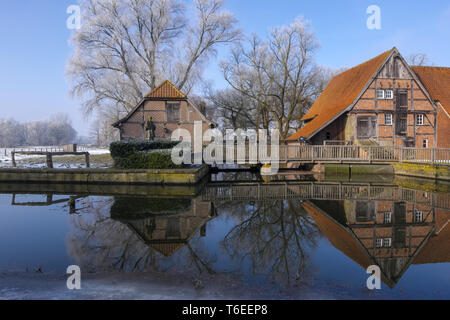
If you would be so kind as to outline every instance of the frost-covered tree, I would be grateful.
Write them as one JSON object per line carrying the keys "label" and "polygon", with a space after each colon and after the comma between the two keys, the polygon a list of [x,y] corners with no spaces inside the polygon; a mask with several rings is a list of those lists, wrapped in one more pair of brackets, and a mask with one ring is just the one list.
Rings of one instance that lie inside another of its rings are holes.
{"label": "frost-covered tree", "polygon": [[265,40],[255,35],[246,40],[234,49],[229,59],[222,63],[222,69],[225,79],[234,90],[252,100],[251,111],[258,117],[253,120],[258,128],[279,128],[282,138],[286,138],[292,129],[298,129],[301,118],[321,92],[328,81],[326,76],[327,72],[315,63],[315,52],[319,45],[317,40],[308,22],[300,17],[290,24],[273,29]]}
{"label": "frost-covered tree", "polygon": [[77,134],[68,115],[64,114],[58,114],[51,117],[47,120],[35,121],[20,123],[12,119],[0,119],[0,147],[38,146],[57,146],[71,143],[76,140]]}
{"label": "frost-covered tree", "polygon": [[6,119],[0,119],[0,147],[14,147],[19,146],[24,144],[25,140],[24,130],[24,126],[18,122],[11,118]]}
{"label": "frost-covered tree", "polygon": [[82,14],[82,27],[74,33],[72,40],[74,52],[68,64],[68,75],[73,84],[72,93],[82,98],[85,114],[105,109],[122,112],[128,112],[143,98],[144,94],[166,79],[170,80],[184,92],[189,93],[199,80],[209,58],[215,54],[218,45],[232,42],[239,38],[240,33],[236,26],[234,15],[224,10],[223,0],[194,0],[189,6],[180,0],[79,0]]}

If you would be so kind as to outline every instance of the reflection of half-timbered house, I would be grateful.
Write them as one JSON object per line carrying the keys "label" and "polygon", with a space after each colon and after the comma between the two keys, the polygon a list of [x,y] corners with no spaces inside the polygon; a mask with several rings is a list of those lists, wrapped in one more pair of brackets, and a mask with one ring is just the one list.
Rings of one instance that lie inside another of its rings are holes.
{"label": "reflection of half-timbered house", "polygon": [[198,199],[183,199],[137,198],[133,199],[127,198],[117,198],[111,210],[111,214],[112,218],[123,223],[138,236],[143,243],[167,257],[172,255],[187,244],[199,231],[201,236],[206,236],[206,225],[215,215],[213,205],[209,202],[202,202]]}
{"label": "reflection of half-timbered house", "polygon": [[[450,211],[436,207],[436,203],[443,199],[437,199],[435,195],[419,191],[409,191],[412,201],[373,201],[344,200],[331,202],[317,201],[305,202],[303,206],[323,233],[334,246],[360,265],[365,269],[372,265],[378,265],[382,273],[382,279],[389,287],[394,287],[411,264],[421,264],[441,262],[449,262],[450,230]],[[448,204],[448,196],[444,194],[445,200]]]}
{"label": "reflection of half-timbered house", "polygon": [[195,106],[188,98],[188,97],[168,81],[164,81],[160,86],[149,92],[139,104],[125,117],[112,126],[120,130],[120,136],[121,140],[139,139],[145,139],[145,124],[150,116],[156,127],[156,139],[170,139],[173,131],[180,128],[188,130],[194,136],[194,122],[202,122],[203,133],[212,126],[215,126],[214,122],[207,119],[205,115],[205,106]]}
{"label": "reflection of half-timbered house", "polygon": [[369,144],[385,146],[412,147],[423,148],[433,147],[450,148],[450,68],[420,67],[410,67],[397,49],[393,49],[342,73],[333,78],[327,87],[302,119],[305,125],[296,133],[286,140],[290,143],[300,143],[322,144],[328,141],[339,141],[356,144]]}

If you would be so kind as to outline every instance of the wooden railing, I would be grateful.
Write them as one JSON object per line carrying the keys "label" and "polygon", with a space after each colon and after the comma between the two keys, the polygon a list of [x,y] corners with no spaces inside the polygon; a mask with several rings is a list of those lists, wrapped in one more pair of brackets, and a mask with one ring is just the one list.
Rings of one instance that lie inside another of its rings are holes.
{"label": "wooden railing", "polygon": [[249,183],[237,184],[233,183],[229,184],[210,184],[203,190],[202,201],[262,201],[285,200],[356,200],[399,201],[413,202],[417,204],[426,205],[439,209],[450,210],[450,195],[443,193],[429,193],[422,191],[404,188],[394,185],[351,184],[333,183],[279,183],[267,184]]}
{"label": "wooden railing", "polygon": [[292,161],[313,163],[322,162],[335,162],[339,163],[352,162],[375,163],[405,162],[420,163],[450,164],[450,149],[435,149],[413,148],[406,148],[387,146],[354,146],[334,145],[330,146],[314,145],[301,146],[289,145],[282,145],[280,148],[280,162],[294,162]]}
{"label": "wooden railing", "polygon": [[229,159],[232,154],[234,159],[231,163],[246,164],[254,164],[261,163],[268,159],[272,163],[278,159],[280,163],[294,162],[311,163],[380,163],[403,162],[419,163],[450,164],[450,149],[435,149],[413,148],[407,148],[388,146],[366,146],[344,145],[280,145],[278,155],[271,156],[271,146],[267,146],[267,159],[262,159],[258,149],[258,145],[247,145],[238,153],[238,145],[229,146],[225,146],[223,150],[223,159]]}

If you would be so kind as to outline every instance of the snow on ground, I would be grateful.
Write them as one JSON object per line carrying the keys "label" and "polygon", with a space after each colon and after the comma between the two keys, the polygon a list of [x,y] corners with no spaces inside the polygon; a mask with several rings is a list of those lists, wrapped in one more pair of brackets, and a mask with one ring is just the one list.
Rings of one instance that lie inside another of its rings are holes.
{"label": "snow on ground", "polygon": [[386,295],[361,289],[354,289],[316,282],[308,283],[300,283],[288,289],[275,290],[259,286],[246,285],[236,278],[228,276],[202,276],[200,281],[185,275],[168,274],[160,272],[138,273],[129,274],[125,273],[82,274],[81,281],[81,290],[67,290],[66,282],[69,276],[61,274],[43,274],[32,272],[0,272],[0,300],[87,300],[211,300],[251,300],[256,299],[273,300],[299,300],[324,299],[328,300],[343,299],[367,299],[406,298],[401,296]]}
{"label": "snow on ground", "polygon": [[[14,151],[58,151],[59,147],[39,146],[37,147],[3,148],[0,148],[0,168],[12,167],[11,152]],[[27,168],[46,168],[45,160],[41,162],[33,162],[32,159],[42,159],[45,157],[41,155],[28,155],[16,154],[15,157],[18,167]],[[110,153],[109,149],[105,148],[85,147],[79,147],[79,152],[88,152],[92,155],[102,155]],[[60,169],[77,168],[81,168],[84,163],[66,164],[68,163],[58,163],[58,157],[54,157],[54,167]],[[27,159],[29,161],[22,162]]]}

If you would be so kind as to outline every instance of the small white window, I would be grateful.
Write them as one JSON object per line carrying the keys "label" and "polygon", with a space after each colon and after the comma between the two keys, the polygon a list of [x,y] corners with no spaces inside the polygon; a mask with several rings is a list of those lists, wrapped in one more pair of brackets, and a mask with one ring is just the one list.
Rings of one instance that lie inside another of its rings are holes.
{"label": "small white window", "polygon": [[393,98],[393,90],[386,90],[385,93],[385,99],[389,99],[392,100]]}
{"label": "small white window", "polygon": [[423,211],[419,211],[417,210],[415,211],[414,222],[419,223],[423,222]]}
{"label": "small white window", "polygon": [[424,125],[424,114],[418,114],[416,117],[416,123],[419,127],[420,126]]}
{"label": "small white window", "polygon": [[379,99],[384,99],[385,97],[385,91],[383,90],[376,90],[376,98]]}
{"label": "small white window", "polygon": [[385,125],[392,126],[393,124],[393,115],[391,114],[385,114]]}
{"label": "small white window", "polygon": [[383,239],[379,238],[377,238],[376,241],[376,247],[378,248],[382,248],[383,246]]}
{"label": "small white window", "polygon": [[390,238],[387,238],[383,239],[383,246],[389,248],[390,248],[392,243],[392,239]]}
{"label": "small white window", "polygon": [[423,142],[423,148],[428,148],[429,142],[428,144],[428,139],[424,139]]}
{"label": "small white window", "polygon": [[392,221],[392,213],[390,212],[385,212],[384,215],[384,224],[390,224]]}

